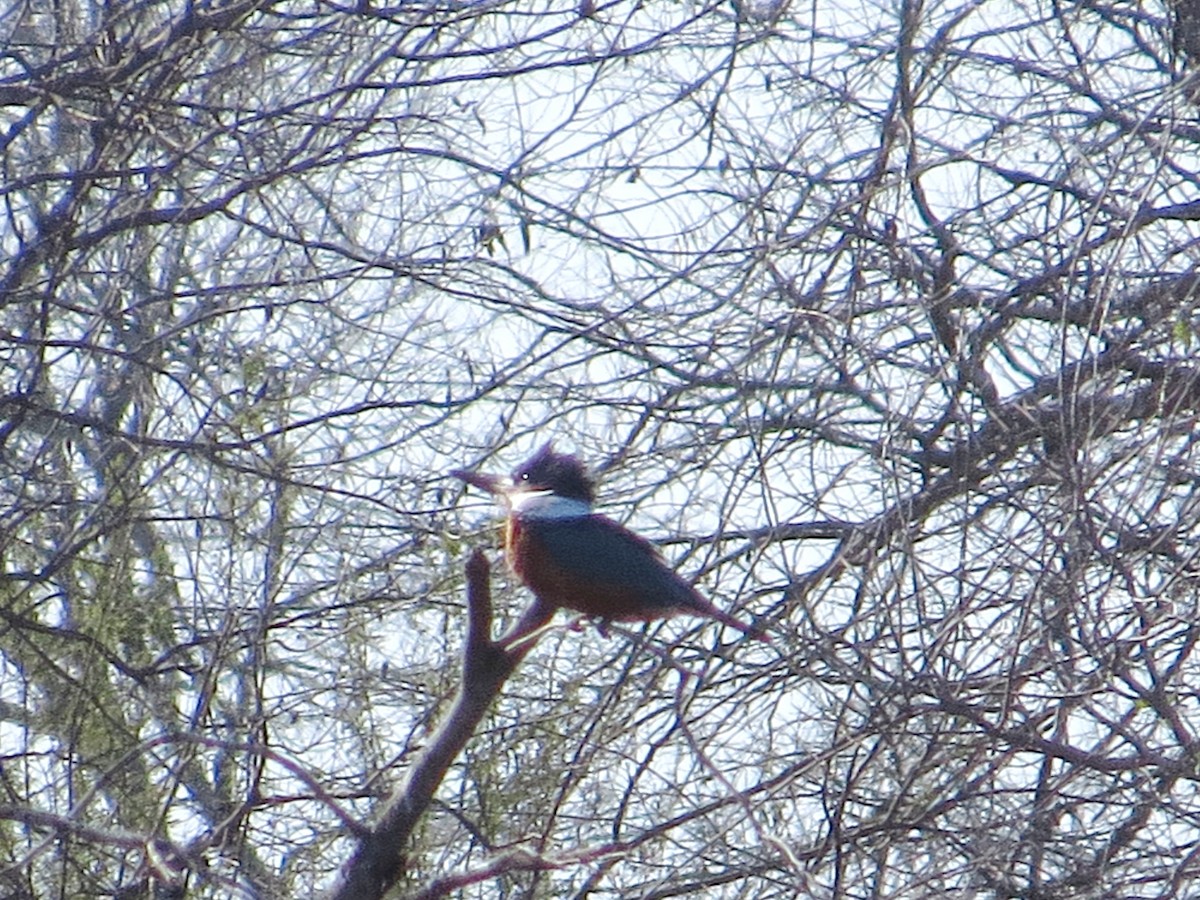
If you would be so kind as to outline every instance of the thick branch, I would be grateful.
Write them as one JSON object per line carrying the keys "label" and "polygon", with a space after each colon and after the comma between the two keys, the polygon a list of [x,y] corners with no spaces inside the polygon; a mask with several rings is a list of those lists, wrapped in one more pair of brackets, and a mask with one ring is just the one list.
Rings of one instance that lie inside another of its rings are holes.
{"label": "thick branch", "polygon": [[555,611],[536,600],[513,627],[496,642],[491,639],[492,610],[489,583],[489,566],[483,552],[476,550],[467,563],[468,633],[464,651],[462,683],[449,713],[410,770],[404,784],[393,794],[376,823],[361,835],[357,849],[343,867],[341,879],[330,895],[331,900],[374,900],[382,897],[404,872],[404,849],[447,771],[473,733],[506,679],[536,642],[536,634]]}

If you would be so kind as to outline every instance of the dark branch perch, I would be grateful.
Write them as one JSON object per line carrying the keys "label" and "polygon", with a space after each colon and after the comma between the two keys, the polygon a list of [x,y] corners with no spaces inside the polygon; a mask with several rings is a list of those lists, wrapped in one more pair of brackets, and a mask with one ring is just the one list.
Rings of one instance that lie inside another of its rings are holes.
{"label": "dark branch perch", "polygon": [[404,783],[389,800],[375,824],[362,830],[355,852],[343,867],[340,880],[330,895],[330,900],[375,900],[382,897],[404,872],[404,853],[411,836],[446,773],[476,729],[504,682],[536,642],[536,633],[550,618],[555,610],[536,600],[507,633],[497,641],[491,640],[492,610],[489,582],[490,569],[483,552],[476,550],[466,564],[468,616],[467,638],[463,656],[463,675],[459,691],[447,716],[411,768]]}

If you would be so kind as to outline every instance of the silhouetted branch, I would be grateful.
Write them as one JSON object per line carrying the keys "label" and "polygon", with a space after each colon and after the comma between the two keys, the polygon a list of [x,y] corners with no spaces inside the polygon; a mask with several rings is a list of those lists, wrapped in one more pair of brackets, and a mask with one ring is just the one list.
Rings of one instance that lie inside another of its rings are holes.
{"label": "silhouetted branch", "polygon": [[457,758],[501,688],[522,658],[535,645],[537,634],[555,611],[536,600],[506,634],[494,642],[491,638],[492,609],[489,582],[490,567],[483,552],[476,550],[466,564],[468,617],[468,632],[463,657],[463,682],[449,712],[409,772],[406,780],[390,799],[376,823],[365,830],[353,855],[344,866],[339,884],[332,891],[330,900],[370,900],[382,897],[404,871],[404,852],[412,833],[453,761]]}

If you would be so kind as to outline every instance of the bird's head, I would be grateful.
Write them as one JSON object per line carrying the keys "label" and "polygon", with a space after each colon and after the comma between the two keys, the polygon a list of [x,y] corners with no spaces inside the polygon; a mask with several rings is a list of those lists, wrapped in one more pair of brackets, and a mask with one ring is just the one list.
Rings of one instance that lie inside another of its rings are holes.
{"label": "bird's head", "polygon": [[451,475],[500,497],[513,509],[520,507],[524,500],[535,498],[557,498],[583,504],[590,508],[596,499],[594,485],[584,466],[575,456],[555,452],[551,443],[547,443],[508,477],[461,469],[452,470]]}

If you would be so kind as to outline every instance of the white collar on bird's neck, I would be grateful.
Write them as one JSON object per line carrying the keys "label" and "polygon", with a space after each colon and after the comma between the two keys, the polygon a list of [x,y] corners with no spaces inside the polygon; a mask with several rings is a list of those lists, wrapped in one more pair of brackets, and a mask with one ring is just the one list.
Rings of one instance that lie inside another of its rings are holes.
{"label": "white collar on bird's neck", "polygon": [[516,491],[508,495],[508,503],[512,514],[520,518],[531,519],[568,519],[585,517],[592,514],[592,507],[587,501],[557,495],[548,490]]}

